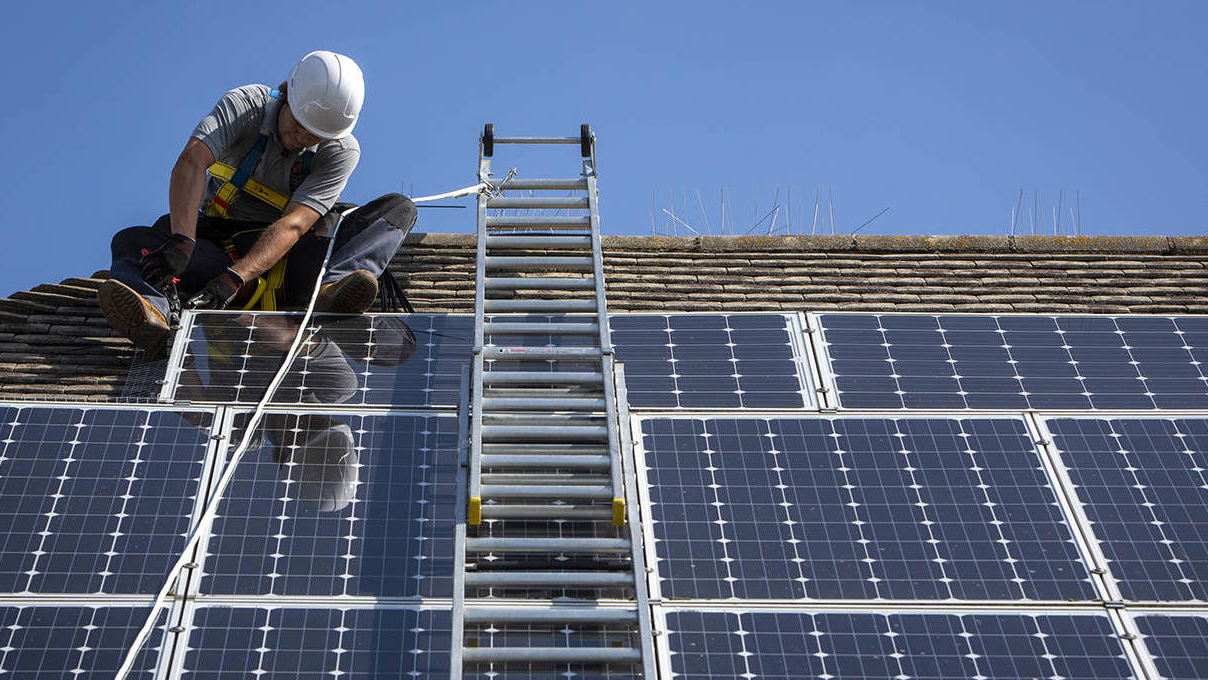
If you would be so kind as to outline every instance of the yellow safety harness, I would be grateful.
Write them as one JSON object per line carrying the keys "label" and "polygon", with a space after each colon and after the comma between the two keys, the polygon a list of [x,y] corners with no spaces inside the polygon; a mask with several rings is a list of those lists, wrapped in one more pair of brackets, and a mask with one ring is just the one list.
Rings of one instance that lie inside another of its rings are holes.
{"label": "yellow safety harness", "polygon": [[[209,175],[224,181],[213,197],[203,205],[202,212],[205,216],[229,220],[230,207],[242,191],[284,212],[289,202],[289,197],[250,177],[257,168],[267,144],[280,102],[280,92],[274,88],[270,93],[271,101],[266,110],[260,133],[255,143],[237,166],[216,162],[207,169]],[[250,310],[259,304],[259,308],[266,311],[277,310],[277,297],[284,283],[287,255],[280,260],[265,274],[257,278],[255,291],[243,309]],[[302,177],[308,175],[314,151],[306,151],[301,155]],[[222,245],[233,259],[238,259],[239,255],[229,238]]]}

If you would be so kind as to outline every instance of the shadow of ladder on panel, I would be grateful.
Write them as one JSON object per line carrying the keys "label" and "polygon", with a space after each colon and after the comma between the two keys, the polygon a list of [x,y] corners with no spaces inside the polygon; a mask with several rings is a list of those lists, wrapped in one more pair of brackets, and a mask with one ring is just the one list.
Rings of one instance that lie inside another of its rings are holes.
{"label": "shadow of ladder on panel", "polygon": [[[452,677],[553,677],[570,670],[612,677],[656,677],[634,477],[628,415],[621,367],[614,364],[607,318],[597,200],[593,134],[585,124],[576,138],[497,138],[488,123],[480,140],[479,179],[489,186],[478,197],[475,331],[468,385],[470,405],[464,404],[454,578]],[[495,144],[579,145],[582,158],[581,176],[563,179],[492,178],[491,165]]]}

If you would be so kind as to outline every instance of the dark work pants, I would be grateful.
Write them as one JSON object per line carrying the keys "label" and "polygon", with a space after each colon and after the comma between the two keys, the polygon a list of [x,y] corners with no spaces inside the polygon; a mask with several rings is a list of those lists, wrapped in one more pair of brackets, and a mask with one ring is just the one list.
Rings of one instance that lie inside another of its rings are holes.
{"label": "dark work pants", "polygon": [[[339,225],[332,255],[321,283],[337,281],[358,269],[364,269],[379,277],[415,223],[417,215],[415,204],[408,198],[399,194],[387,194],[359,208]],[[167,298],[143,279],[141,273],[142,251],[157,249],[170,238],[170,218],[165,214],[151,226],[130,227],[117,232],[111,243],[112,261],[110,277],[131,287],[168,317],[169,309]],[[234,261],[219,244],[206,237],[222,230],[227,235],[265,229],[266,223],[225,221],[202,217],[199,222],[197,243],[192,258],[179,277],[178,291],[181,299],[185,300],[201,291],[209,281],[223,272]],[[333,211],[324,216],[289,251],[283,293],[278,302],[285,307],[306,305],[330,240],[316,233],[329,233],[337,220],[337,213]]]}

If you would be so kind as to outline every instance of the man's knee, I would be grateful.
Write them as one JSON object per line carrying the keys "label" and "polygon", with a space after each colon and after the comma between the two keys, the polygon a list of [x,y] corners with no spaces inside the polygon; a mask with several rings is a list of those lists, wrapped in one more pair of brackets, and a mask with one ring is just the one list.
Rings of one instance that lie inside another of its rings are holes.
{"label": "man's knee", "polygon": [[414,202],[406,196],[396,193],[388,193],[370,202],[357,212],[363,212],[370,224],[378,219],[384,219],[393,226],[406,233],[414,226],[417,216],[417,208]]}
{"label": "man's knee", "polygon": [[153,249],[159,247],[168,237],[161,232],[151,227],[141,226],[136,226],[123,229],[115,234],[111,242],[111,253],[114,258],[129,257],[141,257],[143,249]]}

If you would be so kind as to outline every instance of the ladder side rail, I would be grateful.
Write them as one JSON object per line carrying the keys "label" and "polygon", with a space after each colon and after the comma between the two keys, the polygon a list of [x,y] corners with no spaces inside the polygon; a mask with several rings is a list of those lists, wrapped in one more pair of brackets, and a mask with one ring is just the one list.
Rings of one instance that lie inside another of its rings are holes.
{"label": "ladder side rail", "polygon": [[[628,530],[631,546],[631,560],[634,576],[634,590],[637,609],[642,661],[642,677],[651,680],[658,679],[653,643],[653,626],[647,586],[647,568],[645,564],[642,525],[637,502],[627,504]],[[624,453],[622,457],[624,484],[627,496],[632,499],[638,498],[636,475],[639,466],[633,448],[634,443],[630,420],[625,379],[624,363],[617,363],[614,372],[617,394],[617,416]]]}
{"label": "ladder side rail", "polygon": [[451,660],[451,680],[461,680],[463,671],[465,577],[466,537],[467,472],[470,438],[469,404],[470,400],[470,365],[463,364],[461,371],[458,407],[458,478],[455,511],[454,558],[455,556],[452,613]]}
{"label": "ladder side rail", "polygon": [[622,526],[626,520],[626,494],[623,486],[620,453],[621,443],[616,421],[617,407],[613,371],[613,350],[611,344],[603,266],[596,175],[593,159],[583,159],[583,175],[587,183],[589,214],[591,228],[593,272],[595,288],[597,324],[599,335],[598,343],[602,354],[601,363],[608,428],[611,485],[613,492],[613,526]]}
{"label": "ladder side rail", "polygon": [[[477,231],[475,283],[475,325],[472,352],[473,365],[472,374],[470,449],[468,476],[467,522],[473,526],[481,523],[481,485],[482,405],[485,364],[484,357],[485,301],[486,216],[489,197],[486,193],[480,193],[477,198]],[[479,181],[485,181],[490,178],[491,158],[481,157],[479,161]]]}

